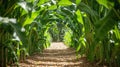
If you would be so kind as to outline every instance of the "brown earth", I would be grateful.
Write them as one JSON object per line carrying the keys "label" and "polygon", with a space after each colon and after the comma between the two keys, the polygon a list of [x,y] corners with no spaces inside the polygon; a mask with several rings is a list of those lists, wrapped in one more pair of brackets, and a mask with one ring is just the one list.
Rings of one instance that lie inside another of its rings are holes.
{"label": "brown earth", "polygon": [[[25,61],[20,63],[19,66],[22,67],[99,67],[101,66],[97,66],[94,64],[92,64],[87,61],[85,57],[80,57],[80,56],[79,54],[77,58],[76,55],[76,51],[74,49],[70,48],[69,48],[66,46],[61,42],[56,42],[58,43],[52,43],[50,47],[44,50],[42,54],[39,54],[37,53],[32,56],[28,57]],[[107,66],[103,66],[101,67],[106,67]]]}

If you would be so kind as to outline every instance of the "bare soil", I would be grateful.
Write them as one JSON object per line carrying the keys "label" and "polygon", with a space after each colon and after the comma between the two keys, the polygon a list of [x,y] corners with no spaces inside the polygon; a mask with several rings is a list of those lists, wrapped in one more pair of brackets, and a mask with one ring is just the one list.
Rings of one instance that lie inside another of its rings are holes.
{"label": "bare soil", "polygon": [[[57,42],[56,44],[55,42],[50,44],[52,45],[48,48],[44,50],[42,54],[36,53],[32,56],[28,57],[25,61],[20,63],[19,66],[22,67],[100,67],[98,66],[97,66],[93,64],[92,64],[86,60],[86,57],[80,57],[80,56],[79,54],[77,58],[76,55],[76,51],[74,49],[70,48],[69,48],[61,42]],[[104,67],[103,65],[102,67]]]}

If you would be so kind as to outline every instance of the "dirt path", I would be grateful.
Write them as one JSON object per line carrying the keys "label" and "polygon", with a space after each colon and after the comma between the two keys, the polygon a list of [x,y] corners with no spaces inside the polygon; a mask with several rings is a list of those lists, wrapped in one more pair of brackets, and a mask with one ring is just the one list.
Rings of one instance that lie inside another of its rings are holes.
{"label": "dirt path", "polygon": [[52,43],[50,47],[44,50],[42,54],[36,54],[27,58],[25,61],[26,62],[20,63],[20,67],[94,67],[90,64],[88,64],[90,63],[86,61],[86,58],[82,57],[83,58],[79,58],[79,61],[76,57],[76,53],[74,49],[70,48],[69,48],[66,46],[61,42],[57,43]]}

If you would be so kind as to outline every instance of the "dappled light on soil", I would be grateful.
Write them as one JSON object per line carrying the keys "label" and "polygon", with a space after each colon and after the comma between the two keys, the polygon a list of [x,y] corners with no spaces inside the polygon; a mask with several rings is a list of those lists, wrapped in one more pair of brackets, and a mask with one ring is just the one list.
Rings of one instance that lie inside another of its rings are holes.
{"label": "dappled light on soil", "polygon": [[70,48],[69,48],[66,46],[61,42],[57,43],[52,43],[50,47],[44,50],[42,54],[36,53],[32,56],[28,57],[25,61],[20,63],[19,66],[22,67],[93,67],[93,65],[88,62],[85,57],[81,57],[77,58],[76,55],[76,51],[74,49]]}
{"label": "dappled light on soil", "polygon": [[69,47],[65,46],[63,42],[55,42],[51,43],[51,44],[49,48],[47,48],[47,50],[52,49],[53,51],[53,49],[57,50],[61,50],[66,49]]}

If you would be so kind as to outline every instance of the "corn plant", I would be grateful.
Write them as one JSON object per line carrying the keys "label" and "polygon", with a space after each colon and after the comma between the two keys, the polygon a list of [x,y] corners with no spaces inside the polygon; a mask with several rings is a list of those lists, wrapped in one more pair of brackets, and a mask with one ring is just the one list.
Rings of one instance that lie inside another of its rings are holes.
{"label": "corn plant", "polygon": [[[0,10],[1,11],[0,14],[1,18],[0,16],[0,24],[1,34],[0,32],[1,36],[0,35],[1,39],[0,43],[2,47],[1,48],[0,52],[3,54],[0,55],[2,58],[1,60],[0,58],[1,67],[6,67],[8,63],[9,64],[12,64],[16,62],[18,62],[19,59],[25,59],[25,56],[30,54],[30,56],[33,52],[31,51],[38,51],[38,50],[40,51],[46,47],[43,47],[43,46],[50,42],[46,41],[46,36],[42,36],[40,35],[44,34],[47,28],[44,28],[44,25],[42,28],[39,23],[41,22],[36,18],[41,16],[38,16],[40,12],[44,11],[44,10],[41,9],[41,11],[40,10],[38,11],[32,12],[34,6],[35,7],[39,9],[40,6],[37,4],[42,4],[42,3],[38,1],[40,0],[36,1],[21,1],[23,0],[19,1],[15,1],[13,2],[8,0],[6,1],[1,0],[3,1],[0,1],[1,8],[3,8],[3,10]],[[13,35],[16,34],[15,38],[17,38],[18,42],[17,40],[14,44],[14,41],[11,41],[14,39]],[[31,23],[35,20],[37,20],[38,23],[37,24],[35,23]],[[7,17],[11,17],[15,19],[10,19]],[[10,3],[7,6],[7,4],[9,1]],[[39,26],[35,26],[38,24]],[[4,36],[2,35],[5,34]],[[37,35],[35,36],[32,35]],[[12,59],[9,58],[14,58]],[[8,56],[8,60],[7,58]],[[3,12],[5,13],[2,13]],[[40,36],[42,37],[39,37]],[[31,49],[33,50],[30,50]]]}
{"label": "corn plant", "polygon": [[[54,38],[57,36],[59,37],[57,38],[62,40],[62,36],[64,35],[64,32],[66,32],[64,38],[65,43],[76,49],[77,53],[78,54],[85,55],[89,61],[93,62],[97,62],[97,64],[106,63],[109,65],[107,66],[112,66],[119,67],[120,62],[120,52],[119,54],[120,48],[120,8],[120,1],[118,0],[89,0],[11,0],[0,0],[0,49],[0,57],[2,57],[2,59],[0,59],[1,67],[5,67],[8,65],[6,64],[11,64],[15,62],[17,62],[22,59],[25,60],[25,57],[31,55],[35,52],[42,52],[42,50],[50,45],[50,40],[51,36],[53,33],[57,33],[57,34]],[[65,40],[69,38],[71,40]],[[12,57],[14,59],[9,59]]]}

